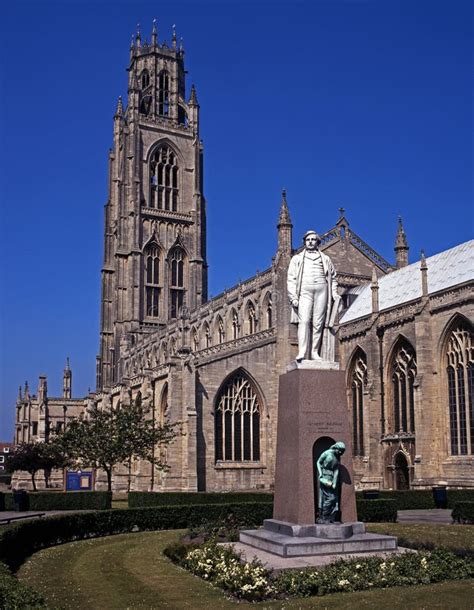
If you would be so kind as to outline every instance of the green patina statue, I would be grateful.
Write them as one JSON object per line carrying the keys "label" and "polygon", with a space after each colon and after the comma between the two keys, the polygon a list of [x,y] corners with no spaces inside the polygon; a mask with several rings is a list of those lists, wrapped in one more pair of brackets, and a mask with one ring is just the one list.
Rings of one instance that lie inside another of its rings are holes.
{"label": "green patina statue", "polygon": [[340,460],[346,449],[345,445],[342,441],[334,443],[330,448],[323,452],[317,461],[317,467],[319,482],[319,499],[318,506],[319,510],[318,523],[334,523],[339,509],[339,501],[338,484]]}

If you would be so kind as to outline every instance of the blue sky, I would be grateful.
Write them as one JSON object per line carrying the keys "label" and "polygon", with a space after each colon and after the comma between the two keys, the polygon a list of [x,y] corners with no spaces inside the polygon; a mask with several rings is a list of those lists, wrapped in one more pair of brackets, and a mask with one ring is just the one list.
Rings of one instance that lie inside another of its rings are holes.
{"label": "blue sky", "polygon": [[143,37],[149,37],[153,18],[157,17],[160,40],[169,39],[173,23],[184,40],[189,85],[195,82],[201,107],[201,133],[205,147],[205,193],[208,203],[209,286],[212,296],[270,265],[276,242],[276,224],[282,187],[286,187],[294,228],[294,244],[308,227],[324,232],[333,226],[343,205],[352,228],[387,259],[392,260],[397,216],[402,214],[410,246],[410,261],[416,260],[422,247],[429,256],[473,237],[472,131],[473,7],[470,1],[405,0],[256,1],[147,3],[122,1],[64,2],[10,2],[1,10],[0,113],[1,286],[0,439],[9,439],[13,429],[13,408],[19,384],[27,380],[36,392],[38,374],[47,373],[50,395],[60,395],[65,358],[71,356],[74,395],[82,395],[95,385],[95,357],[98,348],[99,282],[102,251],[103,206],[107,198],[107,152],[112,142],[112,119],[118,95],[125,97],[130,36],[140,22]]}

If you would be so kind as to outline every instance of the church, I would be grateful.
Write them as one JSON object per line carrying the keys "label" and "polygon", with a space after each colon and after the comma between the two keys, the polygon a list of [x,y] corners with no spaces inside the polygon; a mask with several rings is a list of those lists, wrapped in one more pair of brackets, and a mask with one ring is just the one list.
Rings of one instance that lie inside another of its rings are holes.
{"label": "church", "polygon": [[[279,378],[297,352],[296,328],[291,322],[286,283],[290,259],[303,243],[294,235],[286,192],[275,206],[276,250],[268,253],[269,267],[210,300],[207,295],[206,208],[203,175],[204,148],[199,129],[200,106],[194,85],[187,92],[184,53],[173,34],[171,45],[159,42],[155,27],[149,44],[138,34],[131,46],[126,104],[119,97],[114,117],[113,145],[109,155],[109,193],[104,216],[104,257],[101,272],[100,334],[95,392],[80,398],[72,398],[72,372],[66,364],[63,397],[49,397],[46,377],[40,377],[37,396],[26,387],[20,390],[16,406],[15,442],[46,440],[93,403],[108,409],[136,400],[147,406],[156,422],[181,422],[184,433],[165,450],[169,470],[163,473],[152,463],[138,461],[132,465],[131,488],[137,490],[227,491],[273,489]],[[341,207],[334,226],[322,233],[320,249],[334,262],[342,305],[336,329],[336,358],[346,373],[347,411],[351,423],[356,488],[404,489],[446,484],[452,487],[474,487],[474,405],[473,280],[474,240],[409,265],[409,249],[401,218],[395,231],[394,263],[385,260],[353,229]],[[117,469],[113,482],[114,490],[127,490],[129,471]],[[96,490],[106,485],[100,471],[96,479]]]}

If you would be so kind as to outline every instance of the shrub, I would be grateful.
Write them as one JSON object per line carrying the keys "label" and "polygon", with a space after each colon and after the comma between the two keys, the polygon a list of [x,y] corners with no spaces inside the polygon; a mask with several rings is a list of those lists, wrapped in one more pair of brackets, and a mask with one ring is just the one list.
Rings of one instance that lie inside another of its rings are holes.
{"label": "shrub", "polygon": [[15,569],[31,554],[43,548],[71,541],[142,530],[176,529],[197,526],[206,520],[217,520],[233,513],[237,522],[243,526],[250,526],[260,524],[272,515],[272,505],[267,503],[251,504],[241,504],[189,506],[166,506],[150,508],[114,510],[52,516],[40,520],[17,523],[4,530],[0,536],[0,561],[4,561],[11,569]]}
{"label": "shrub", "polygon": [[474,565],[472,561],[457,557],[449,550],[439,549],[429,553],[425,552],[405,553],[384,558],[378,557],[358,558],[350,560],[342,559],[316,570],[286,571],[278,575],[275,581],[275,587],[279,593],[296,596],[322,595],[339,592],[350,592],[373,588],[381,588],[433,583],[447,580],[471,578],[474,573]]}
{"label": "shrub", "polygon": [[[99,491],[57,492],[55,491],[49,491],[45,492],[28,492],[28,510],[33,511],[64,510],[97,510],[110,509],[112,496],[111,492]],[[14,510],[15,506],[13,494],[9,494],[5,496],[5,510]]]}
{"label": "shrub", "polygon": [[[379,495],[380,499],[395,500],[397,510],[431,509],[435,508],[435,503],[432,489],[424,489],[422,490],[408,490],[404,491],[394,490],[380,490]],[[453,508],[455,504],[461,501],[474,501],[474,489],[463,489],[459,490],[453,489],[447,489],[448,508]],[[363,492],[357,492],[356,497],[358,501],[363,499]]]}
{"label": "shrub", "polygon": [[397,505],[395,500],[378,499],[376,500],[357,500],[357,510],[358,520],[365,522],[396,522],[397,518]]}
{"label": "shrub", "polygon": [[189,551],[181,564],[193,573],[240,598],[252,601],[258,601],[269,597],[274,591],[270,578],[270,573],[256,560],[249,563],[243,563],[240,556],[234,552],[231,548],[218,546],[212,543],[206,543],[202,547]]}
{"label": "shrub", "polygon": [[468,523],[473,524],[474,522],[474,502],[470,501],[463,502],[458,502],[454,507],[452,511],[452,517],[455,522],[464,524]]}
{"label": "shrub", "polygon": [[129,492],[128,497],[128,507],[135,508],[150,506],[174,505],[223,504],[231,503],[268,502],[273,502],[273,494],[269,493],[262,493],[230,492],[225,493],[203,492]]}
{"label": "shrub", "polygon": [[44,600],[40,595],[22,583],[14,576],[10,572],[5,564],[0,563],[0,608],[7,610],[14,610],[38,608],[47,608]]}

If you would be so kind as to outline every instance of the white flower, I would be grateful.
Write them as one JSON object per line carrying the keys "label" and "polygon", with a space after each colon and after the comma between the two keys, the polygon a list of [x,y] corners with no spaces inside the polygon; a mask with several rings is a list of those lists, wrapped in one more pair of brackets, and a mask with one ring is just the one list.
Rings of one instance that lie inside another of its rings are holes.
{"label": "white flower", "polygon": [[349,585],[351,583],[346,579],[342,579],[338,581],[338,585],[342,587]]}

